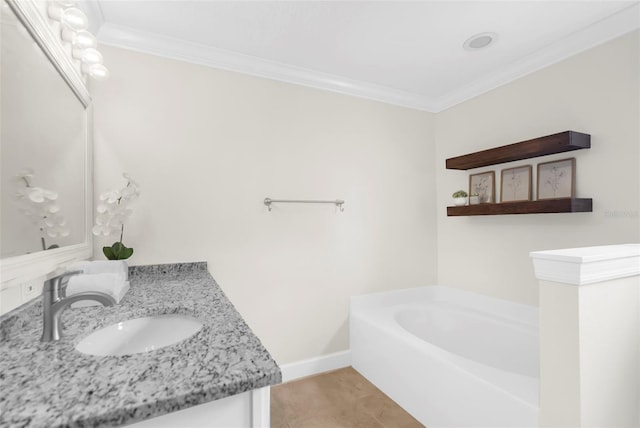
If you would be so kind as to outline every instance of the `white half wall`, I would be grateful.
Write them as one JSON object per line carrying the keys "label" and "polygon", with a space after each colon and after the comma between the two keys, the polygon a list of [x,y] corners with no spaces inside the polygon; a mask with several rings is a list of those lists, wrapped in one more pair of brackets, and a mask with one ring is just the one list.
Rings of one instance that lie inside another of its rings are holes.
{"label": "white half wall", "polygon": [[[111,73],[109,81],[93,83],[95,122],[95,194],[123,186],[122,172],[128,172],[141,186],[141,196],[133,205],[134,212],[125,227],[124,243],[135,249],[131,265],[206,260],[212,275],[280,364],[299,361],[348,349],[348,312],[350,296],[382,290],[432,284],[436,279],[436,197],[432,114],[157,57],[116,48],[101,47]],[[275,205],[270,213],[263,204],[264,197],[291,199],[345,199],[344,213],[329,205]],[[116,238],[96,238],[95,257],[100,258],[102,245],[110,245]]]}
{"label": "white half wall", "polygon": [[[538,304],[538,286],[529,257],[530,251],[624,243],[640,241],[640,188],[639,31],[627,35],[585,52],[436,115],[438,248],[438,280],[440,284],[463,288],[501,298],[534,305]],[[451,194],[458,189],[468,189],[469,174],[492,170],[496,171],[496,188],[499,198],[501,169],[522,165],[533,164],[535,193],[535,173],[538,162],[576,157],[576,197],[593,198],[593,213],[484,216],[480,217],[447,217],[445,207],[452,204]],[[572,130],[591,134],[592,149],[572,152],[464,171],[445,170],[445,162],[447,158],[560,132]]]}

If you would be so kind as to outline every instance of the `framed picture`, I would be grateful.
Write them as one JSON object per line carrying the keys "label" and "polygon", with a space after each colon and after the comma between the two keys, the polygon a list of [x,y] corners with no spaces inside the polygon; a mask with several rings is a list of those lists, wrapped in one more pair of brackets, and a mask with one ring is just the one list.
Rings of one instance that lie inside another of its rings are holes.
{"label": "framed picture", "polygon": [[469,180],[469,195],[479,195],[479,203],[493,203],[495,200],[494,187],[495,189],[495,174],[494,170],[489,172],[479,173],[470,175]]}
{"label": "framed picture", "polygon": [[571,158],[556,161],[541,163],[537,165],[537,200],[549,199],[568,198],[574,197],[575,169],[575,158]]}
{"label": "framed picture", "polygon": [[532,194],[532,166],[530,165],[523,166],[505,169],[501,170],[501,202],[530,201]]}

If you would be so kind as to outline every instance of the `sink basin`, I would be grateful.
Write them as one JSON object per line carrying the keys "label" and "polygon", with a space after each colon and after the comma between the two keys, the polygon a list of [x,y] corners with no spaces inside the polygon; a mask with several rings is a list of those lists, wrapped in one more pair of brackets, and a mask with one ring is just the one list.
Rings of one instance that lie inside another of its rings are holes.
{"label": "sink basin", "polygon": [[108,326],[96,331],[85,338],[76,345],[77,351],[87,354],[101,356],[117,356],[148,352],[172,345],[189,338],[200,330],[203,325],[200,321],[189,316],[178,314],[169,314],[133,319],[121,322]]}

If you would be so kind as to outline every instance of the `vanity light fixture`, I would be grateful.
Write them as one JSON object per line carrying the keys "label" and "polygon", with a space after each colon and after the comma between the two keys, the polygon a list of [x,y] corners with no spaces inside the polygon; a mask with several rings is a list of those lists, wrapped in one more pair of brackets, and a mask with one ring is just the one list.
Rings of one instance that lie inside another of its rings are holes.
{"label": "vanity light fixture", "polygon": [[485,48],[496,42],[498,38],[498,34],[491,32],[484,32],[472,36],[467,39],[463,44],[463,48],[468,51],[473,51]]}
{"label": "vanity light fixture", "polygon": [[102,64],[103,60],[102,54],[96,49],[97,45],[97,41],[95,36],[87,30],[88,26],[88,18],[80,9],[76,8],[76,0],[51,0],[47,9],[47,13],[50,19],[60,22],[62,26],[60,36],[62,41],[72,44],[71,54],[74,59],[81,61],[81,72],[97,80],[104,80],[108,78],[109,74],[108,69]]}

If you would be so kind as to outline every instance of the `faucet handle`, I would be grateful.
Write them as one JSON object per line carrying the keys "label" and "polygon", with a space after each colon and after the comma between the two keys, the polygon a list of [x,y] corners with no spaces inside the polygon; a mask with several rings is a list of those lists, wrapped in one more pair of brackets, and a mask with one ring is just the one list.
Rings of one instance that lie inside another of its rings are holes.
{"label": "faucet handle", "polygon": [[85,272],[81,270],[76,270],[78,271],[73,271],[65,272],[59,275],[49,279],[44,282],[43,292],[50,291],[58,292],[64,288],[65,288],[68,282],[70,276],[81,274]]}

